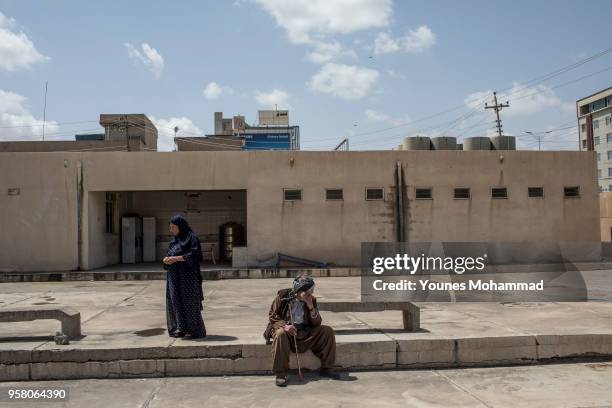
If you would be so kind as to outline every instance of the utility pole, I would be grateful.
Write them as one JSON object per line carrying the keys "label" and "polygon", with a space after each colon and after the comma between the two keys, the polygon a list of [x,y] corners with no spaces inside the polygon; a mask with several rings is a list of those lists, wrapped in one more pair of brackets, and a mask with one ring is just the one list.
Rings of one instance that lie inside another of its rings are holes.
{"label": "utility pole", "polygon": [[553,131],[539,132],[525,131],[523,132],[532,136],[532,137],[536,137],[538,141],[538,151],[541,151],[541,138],[542,134],[548,134],[552,132]]}
{"label": "utility pole", "polygon": [[500,111],[505,107],[509,107],[509,103],[507,100],[505,104],[498,104],[496,93],[497,92],[493,92],[494,100],[494,105],[489,105],[485,102],[485,109],[494,109],[496,114],[497,119],[496,122],[496,126],[498,130],[498,134],[499,136],[503,136],[503,134],[501,122],[499,112]]}

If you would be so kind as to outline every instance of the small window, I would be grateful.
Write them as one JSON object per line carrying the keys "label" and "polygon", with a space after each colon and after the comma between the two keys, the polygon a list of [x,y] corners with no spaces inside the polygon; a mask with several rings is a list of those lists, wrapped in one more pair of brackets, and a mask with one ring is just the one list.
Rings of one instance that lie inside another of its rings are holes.
{"label": "small window", "polygon": [[589,105],[585,105],[580,107],[580,114],[583,115],[588,114],[589,112]]}
{"label": "small window", "polygon": [[585,150],[587,147],[587,143],[586,139],[583,139],[582,142],[582,146]]}
{"label": "small window", "polygon": [[[596,154],[597,160],[597,161],[601,161],[601,154],[599,153]],[[608,159],[610,159],[610,153],[612,152],[608,151]]]}
{"label": "small window", "polygon": [[543,197],[544,193],[543,187],[528,187],[528,197],[539,198]]}
{"label": "small window", "polygon": [[577,186],[572,186],[568,187],[564,187],[564,197],[568,198],[579,197],[580,195],[580,188]]}
{"label": "small window", "polygon": [[343,200],[343,190],[341,189],[326,189],[326,200]]}
{"label": "small window", "polygon": [[600,138],[601,137],[597,136],[593,138],[595,146],[596,145],[600,144]]}
{"label": "small window", "polygon": [[612,168],[609,167],[608,170],[608,177],[612,177]]}
{"label": "small window", "polygon": [[606,122],[606,126],[608,126],[612,125],[612,116],[609,115],[605,117]]}
{"label": "small window", "polygon": [[383,200],[384,198],[384,188],[380,187],[367,187],[366,190],[366,200]]}
{"label": "small window", "polygon": [[[612,184],[608,186],[608,191],[611,191],[612,193]],[[602,190],[603,190],[603,188],[599,188]]]}
{"label": "small window", "polygon": [[284,189],[283,191],[284,201],[298,201],[302,200],[302,190],[300,189]]}
{"label": "small window", "polygon": [[470,197],[470,189],[468,188],[455,188],[454,191],[454,198],[457,199],[469,199]]}
{"label": "small window", "polygon": [[432,199],[432,189],[430,188],[416,188],[415,191],[415,198],[418,199]]}
{"label": "small window", "polygon": [[612,133],[608,133],[606,136],[607,140],[608,143],[612,143]]}
{"label": "small window", "polygon": [[593,125],[594,129],[598,129],[599,127],[599,120],[597,119],[595,120],[593,120]]}
{"label": "small window", "polygon": [[608,160],[612,160],[612,149],[611,151],[607,151],[607,158]]}
{"label": "small window", "polygon": [[495,199],[500,199],[507,198],[507,188],[505,187],[497,187],[491,189],[491,197]]}
{"label": "small window", "polygon": [[581,131],[584,133],[586,130],[586,124],[582,123],[584,124],[581,124]]}

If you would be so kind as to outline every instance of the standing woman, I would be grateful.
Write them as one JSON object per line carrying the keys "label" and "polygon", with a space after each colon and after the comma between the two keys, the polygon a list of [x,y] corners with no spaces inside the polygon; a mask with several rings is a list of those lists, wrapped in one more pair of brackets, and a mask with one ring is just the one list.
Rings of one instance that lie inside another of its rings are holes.
{"label": "standing woman", "polygon": [[167,289],[166,293],[168,334],[172,337],[202,338],[206,336],[206,331],[201,313],[203,300],[202,281],[200,273],[200,262],[203,258],[199,239],[192,231],[187,221],[181,215],[175,215],[170,220],[169,229],[174,238],[170,243],[166,256],[163,260],[164,267],[167,271]]}

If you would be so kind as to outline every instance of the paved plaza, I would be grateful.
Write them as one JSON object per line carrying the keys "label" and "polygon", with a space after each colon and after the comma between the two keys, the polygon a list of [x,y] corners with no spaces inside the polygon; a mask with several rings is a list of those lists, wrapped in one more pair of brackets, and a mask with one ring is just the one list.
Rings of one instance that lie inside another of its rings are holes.
{"label": "paved plaza", "polygon": [[[192,407],[273,407],[280,406],[355,407],[526,407],[612,407],[612,363],[594,363],[561,364],[521,367],[504,367],[432,370],[412,370],[365,372],[352,373],[345,381],[332,381],[310,374],[301,382],[293,378],[289,386],[282,389],[274,386],[272,376],[258,376],[209,377],[54,381],[2,383],[0,389],[15,387],[29,388],[40,387],[52,388],[57,387],[68,388],[68,402],[44,402],[45,407],[133,408]],[[39,402],[1,403],[0,406],[37,408],[44,405]]]}

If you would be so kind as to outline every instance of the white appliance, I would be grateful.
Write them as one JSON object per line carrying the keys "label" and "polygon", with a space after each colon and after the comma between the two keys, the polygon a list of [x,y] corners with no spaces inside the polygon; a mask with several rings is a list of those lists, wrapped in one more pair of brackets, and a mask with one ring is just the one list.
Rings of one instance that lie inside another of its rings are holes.
{"label": "white appliance", "polygon": [[142,249],[142,221],[140,217],[134,216],[127,216],[122,218],[122,233],[121,237],[122,243],[122,263],[141,263],[143,254]]}

